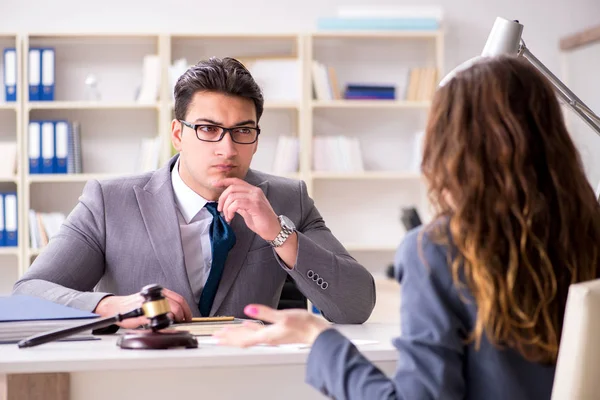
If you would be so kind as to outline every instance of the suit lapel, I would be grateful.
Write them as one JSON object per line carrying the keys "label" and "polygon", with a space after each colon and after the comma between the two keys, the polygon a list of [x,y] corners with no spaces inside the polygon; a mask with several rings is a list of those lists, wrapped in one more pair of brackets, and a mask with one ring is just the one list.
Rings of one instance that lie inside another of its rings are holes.
{"label": "suit lapel", "polygon": [[[224,271],[213,302],[210,315],[214,315],[217,311],[233,285],[243,265],[249,250],[256,234],[247,227],[242,217],[237,213],[231,221],[231,226],[236,236],[236,243],[233,248],[229,251],[225,264]],[[245,180],[249,183],[262,189],[266,197],[268,190],[268,182],[258,180],[255,174],[250,169]]]}
{"label": "suit lapel", "polygon": [[134,189],[142,217],[153,249],[168,283],[167,288],[176,291],[188,301],[192,300],[192,307],[194,297],[190,285],[185,268],[184,257],[171,180],[170,176],[172,167],[177,157],[176,156],[164,167],[155,172],[144,188],[136,186]]}

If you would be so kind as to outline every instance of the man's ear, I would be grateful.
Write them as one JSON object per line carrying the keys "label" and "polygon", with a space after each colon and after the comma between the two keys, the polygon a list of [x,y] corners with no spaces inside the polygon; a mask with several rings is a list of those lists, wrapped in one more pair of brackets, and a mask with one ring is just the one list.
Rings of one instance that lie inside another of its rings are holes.
{"label": "man's ear", "polygon": [[[255,147],[254,148],[253,154],[255,154],[257,150],[258,146],[259,139],[260,135],[258,135],[256,142],[254,144]],[[258,126],[256,127],[260,129],[260,127]]]}
{"label": "man's ear", "polygon": [[182,136],[183,132],[182,127],[182,123],[176,119],[172,119],[171,134],[171,139],[173,146],[177,151],[181,151],[182,145]]}

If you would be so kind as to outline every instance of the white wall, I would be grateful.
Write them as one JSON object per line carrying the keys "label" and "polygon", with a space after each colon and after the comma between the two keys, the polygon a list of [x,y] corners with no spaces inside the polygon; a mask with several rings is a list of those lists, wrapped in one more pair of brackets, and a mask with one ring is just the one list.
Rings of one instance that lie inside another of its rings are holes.
{"label": "white wall", "polygon": [[[0,30],[6,32],[28,32],[103,31],[193,32],[234,31],[239,32],[258,31],[299,32],[313,30],[318,16],[333,15],[338,5],[367,4],[367,1],[347,0],[304,0],[300,1],[266,0],[193,1],[189,0],[104,0],[96,2],[81,0],[0,0]],[[496,16],[517,19],[525,25],[524,40],[535,55],[560,77],[562,73],[557,41],[563,36],[599,24],[600,0],[436,0],[378,0],[376,4],[440,4],[446,10],[446,42],[445,65],[447,70],[480,52]],[[600,64],[593,63],[589,65],[577,65],[573,90],[587,90],[581,97],[592,106],[600,105],[599,91],[590,92],[588,82],[600,82],[600,77],[596,72]],[[586,167],[594,185],[600,180],[600,162],[594,163],[589,147],[596,148],[600,144],[589,138],[593,133],[585,127],[574,125],[576,139],[585,153]]]}
{"label": "white wall", "polygon": [[[369,1],[343,0],[252,0],[207,1],[197,0],[105,0],[94,2],[83,0],[0,0],[0,30],[6,32],[119,31],[205,32],[218,31],[305,31],[314,29],[316,19],[320,16],[333,15],[337,6],[351,4],[367,4]],[[480,52],[496,16],[520,20],[525,26],[524,37],[527,44],[541,60],[553,69],[559,69],[558,41],[561,36],[597,24],[600,13],[600,0],[436,0],[380,0],[372,3],[383,4],[440,4],[446,10],[447,38],[446,66],[450,68]]]}

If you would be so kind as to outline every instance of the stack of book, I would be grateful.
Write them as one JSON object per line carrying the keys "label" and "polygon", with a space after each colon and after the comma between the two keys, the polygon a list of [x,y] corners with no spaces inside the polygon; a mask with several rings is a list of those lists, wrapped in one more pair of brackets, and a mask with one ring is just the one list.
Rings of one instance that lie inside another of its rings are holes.
{"label": "stack of book", "polygon": [[[89,322],[100,316],[95,314],[65,306],[34,297],[18,295],[0,297],[0,344],[15,343],[30,336],[79,325]],[[68,337],[62,340],[84,340],[95,339],[90,330]]]}
{"label": "stack of book", "polygon": [[299,141],[298,137],[281,135],[278,139],[273,166],[273,173],[280,175],[283,174],[294,173],[298,171],[299,165]]}
{"label": "stack of book", "polygon": [[391,6],[362,5],[358,6],[347,6],[339,7],[337,11],[336,16],[320,18],[317,23],[317,29],[322,30],[416,30],[429,31],[439,29],[443,18],[443,9],[438,6]]}
{"label": "stack of book", "polygon": [[344,99],[351,100],[395,100],[396,96],[395,86],[387,85],[352,84],[348,84],[344,92]]}
{"label": "stack of book", "polygon": [[50,239],[58,233],[65,219],[65,215],[57,212],[53,213],[43,213],[30,209],[29,212],[29,224],[30,244],[31,248],[36,249],[43,248],[49,243]]}
{"label": "stack of book", "polygon": [[314,138],[313,157],[313,169],[317,171],[342,172],[364,172],[364,168],[361,151],[360,143],[358,139],[344,136],[321,136]]}

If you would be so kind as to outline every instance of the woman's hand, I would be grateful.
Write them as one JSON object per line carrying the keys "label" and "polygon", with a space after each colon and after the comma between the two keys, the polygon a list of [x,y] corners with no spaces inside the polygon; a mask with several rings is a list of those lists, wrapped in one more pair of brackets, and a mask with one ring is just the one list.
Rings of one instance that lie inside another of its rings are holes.
{"label": "woman's hand", "polygon": [[295,343],[299,343],[311,345],[319,335],[322,332],[330,327],[329,323],[323,319],[311,314],[307,311],[299,309],[277,310],[261,305],[251,304],[244,308],[245,314],[253,318],[272,323],[271,325],[263,325],[248,321],[241,326],[227,327],[213,334],[218,340],[219,344],[240,347],[247,347],[259,344],[266,344],[273,345]]}

